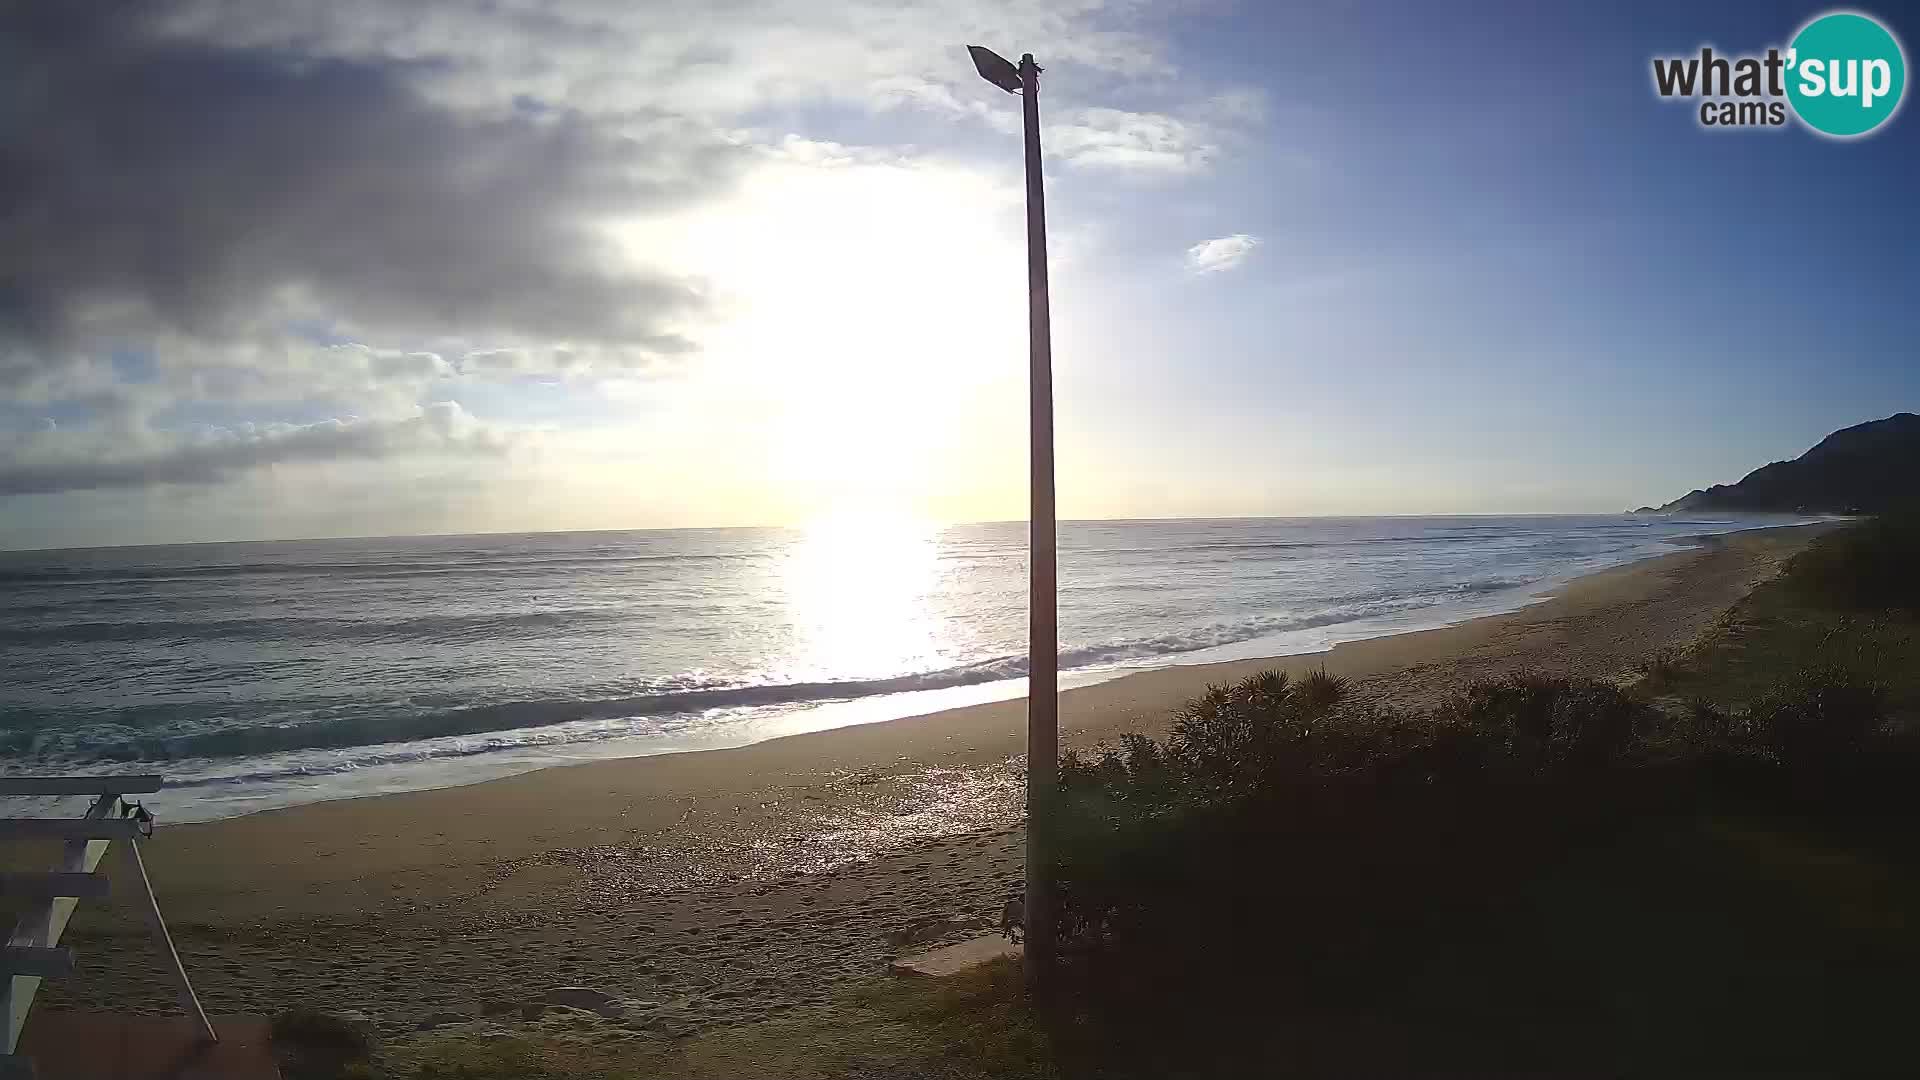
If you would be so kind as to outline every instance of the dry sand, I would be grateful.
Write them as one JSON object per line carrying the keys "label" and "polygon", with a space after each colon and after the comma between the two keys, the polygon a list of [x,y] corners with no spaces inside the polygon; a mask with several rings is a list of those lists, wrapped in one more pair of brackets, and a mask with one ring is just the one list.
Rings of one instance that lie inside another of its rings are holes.
{"label": "dry sand", "polygon": [[[167,826],[144,849],[179,946],[210,1012],[271,1012],[294,1005],[361,1012],[389,1033],[410,1030],[432,1016],[519,1018],[548,987],[586,986],[613,998],[602,1010],[640,1037],[754,1019],[797,1005],[822,1002],[849,981],[874,977],[905,947],[978,933],[969,919],[992,919],[1021,885],[1020,779],[1024,702],[1013,700],[724,750],[573,765],[457,788],[303,806],[214,823]],[[1656,650],[1689,643],[1810,536],[1803,528],[1762,530],[1709,539],[1696,548],[1586,577],[1526,610],[1441,629],[1347,644],[1314,656],[1156,669],[1062,694],[1063,741],[1084,748],[1129,731],[1160,731],[1173,708],[1208,685],[1267,668],[1319,668],[1357,679],[1361,693],[1407,706],[1428,702],[1469,680],[1526,668],[1630,678]],[[124,903],[86,905],[73,933],[80,973],[50,984],[45,1006],[169,1009],[171,997],[156,956]]]}

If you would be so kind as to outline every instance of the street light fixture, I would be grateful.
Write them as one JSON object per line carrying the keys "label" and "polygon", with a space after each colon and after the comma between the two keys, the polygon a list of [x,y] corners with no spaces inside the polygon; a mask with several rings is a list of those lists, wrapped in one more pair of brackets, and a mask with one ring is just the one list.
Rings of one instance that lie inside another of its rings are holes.
{"label": "street light fixture", "polygon": [[1019,69],[1012,63],[991,50],[981,46],[967,46],[978,72],[982,78],[1008,92],[1017,94],[1022,92],[1024,85]]}
{"label": "street light fixture", "polygon": [[1053,409],[1045,213],[1038,106],[1038,66],[1031,54],[1024,54],[1018,66],[983,46],[967,47],[980,76],[1000,89],[1023,96],[1029,288],[1030,354],[1030,636],[1028,717],[1027,829],[1024,965],[1029,987],[1039,990],[1046,981],[1055,959],[1055,891],[1052,865],[1057,787],[1058,726],[1057,707],[1058,679]]}

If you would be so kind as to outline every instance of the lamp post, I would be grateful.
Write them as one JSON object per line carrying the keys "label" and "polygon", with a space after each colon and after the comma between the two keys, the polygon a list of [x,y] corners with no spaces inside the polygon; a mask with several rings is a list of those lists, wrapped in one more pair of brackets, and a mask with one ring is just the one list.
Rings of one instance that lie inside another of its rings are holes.
{"label": "lamp post", "polygon": [[1031,54],[1024,54],[1018,66],[982,46],[967,47],[980,76],[997,87],[1023,97],[1029,289],[1030,365],[1030,630],[1028,718],[1027,828],[1024,966],[1028,985],[1037,990],[1042,987],[1055,960],[1055,894],[1052,865],[1058,756],[1057,673],[1056,517],[1054,491],[1052,384],[1045,215],[1038,105],[1038,66]]}

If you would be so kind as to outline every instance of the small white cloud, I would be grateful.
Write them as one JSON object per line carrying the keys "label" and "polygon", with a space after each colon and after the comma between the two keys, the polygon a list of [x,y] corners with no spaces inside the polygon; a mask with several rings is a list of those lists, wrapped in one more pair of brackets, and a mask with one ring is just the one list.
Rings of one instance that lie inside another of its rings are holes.
{"label": "small white cloud", "polygon": [[1192,246],[1186,252],[1186,260],[1189,270],[1197,274],[1207,274],[1230,270],[1244,262],[1261,241],[1256,237],[1241,232],[1228,236],[1207,240]]}

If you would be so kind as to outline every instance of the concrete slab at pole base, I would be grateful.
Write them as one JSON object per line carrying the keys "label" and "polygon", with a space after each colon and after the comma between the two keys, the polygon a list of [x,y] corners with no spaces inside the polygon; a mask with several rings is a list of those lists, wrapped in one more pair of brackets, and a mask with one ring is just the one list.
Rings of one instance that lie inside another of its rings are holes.
{"label": "concrete slab at pole base", "polygon": [[894,960],[888,969],[895,975],[919,977],[944,977],[954,975],[1004,957],[1021,957],[1024,947],[999,935],[989,935],[956,944],[909,955]]}

